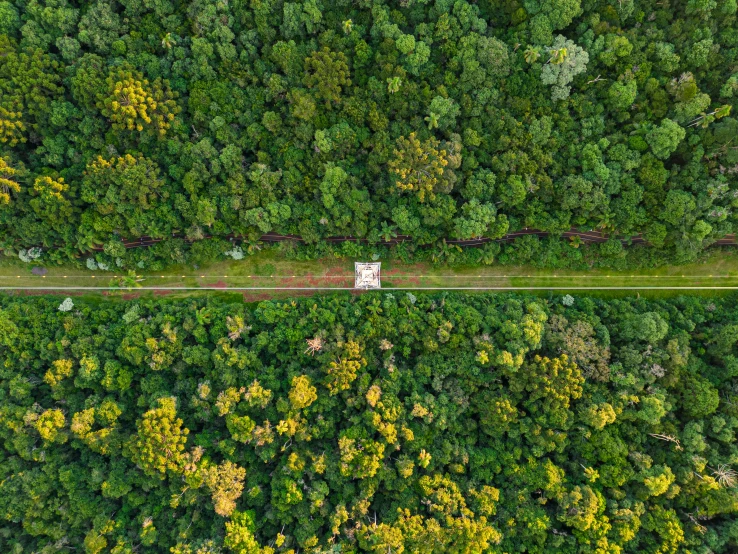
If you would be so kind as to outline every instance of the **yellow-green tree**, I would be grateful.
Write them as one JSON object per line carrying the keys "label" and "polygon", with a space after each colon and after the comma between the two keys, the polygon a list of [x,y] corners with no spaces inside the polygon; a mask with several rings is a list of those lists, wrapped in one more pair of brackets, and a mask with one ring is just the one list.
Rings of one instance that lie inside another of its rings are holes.
{"label": "yellow-green tree", "polygon": [[332,396],[341,391],[349,389],[351,384],[356,378],[359,370],[366,365],[366,361],[362,354],[360,345],[354,341],[348,341],[344,346],[342,355],[336,361],[331,361],[327,369],[326,385]]}
{"label": "yellow-green tree", "polygon": [[9,114],[13,112],[13,116],[0,114],[0,119],[13,122],[13,131],[17,133],[20,114],[28,118],[26,122],[30,128],[35,130],[43,126],[43,122],[48,114],[52,100],[57,99],[63,94],[63,89],[60,85],[59,63],[40,49],[29,49],[17,52],[5,36],[0,34],[0,101]]}
{"label": "yellow-green tree", "polygon": [[520,394],[529,413],[541,418],[539,421],[545,421],[547,425],[554,426],[564,425],[570,414],[569,408],[572,401],[582,397],[584,380],[578,367],[570,360],[565,353],[556,358],[541,357],[537,355],[523,367],[523,369],[512,374],[510,380],[510,389],[515,393]]}
{"label": "yellow-green tree", "polygon": [[114,130],[144,131],[146,129],[152,130],[160,136],[164,136],[178,112],[179,108],[174,100],[176,94],[170,90],[168,82],[157,78],[152,84],[137,71],[119,67],[112,71],[106,79],[106,90],[98,96],[97,106],[101,111],[111,122]]}
{"label": "yellow-green tree", "polygon": [[184,450],[189,432],[187,428],[182,429],[183,421],[176,417],[175,398],[159,398],[158,407],[145,412],[142,419],[137,421],[137,432],[126,445],[126,450],[130,458],[148,474],[163,476],[167,471],[178,473],[182,472],[186,461]]}
{"label": "yellow-green tree", "polygon": [[350,75],[346,56],[341,52],[333,52],[326,47],[315,52],[305,59],[305,71],[304,84],[309,88],[316,90],[317,96],[325,100],[328,106],[333,102],[340,102],[342,87],[351,85]]}
{"label": "yellow-green tree", "polygon": [[317,398],[317,389],[312,385],[309,377],[304,375],[300,376],[297,376],[292,379],[292,387],[289,392],[289,397],[290,403],[294,409],[300,409],[310,406]]}
{"label": "yellow-green tree", "polygon": [[243,492],[246,470],[229,461],[226,461],[219,465],[211,464],[204,464],[202,472],[204,482],[211,493],[215,511],[219,515],[226,517],[231,515],[235,509],[236,502]]}
{"label": "yellow-green tree", "polygon": [[427,196],[432,199],[435,191],[441,190],[447,181],[445,173],[449,163],[448,152],[440,147],[440,142],[432,137],[422,143],[414,132],[407,137],[400,137],[397,141],[397,148],[393,151],[394,157],[389,163],[390,172],[395,176],[396,185],[400,190],[417,192],[420,202],[424,201]]}
{"label": "yellow-green tree", "polygon": [[59,435],[60,430],[65,426],[65,417],[61,410],[57,409],[50,409],[44,411],[35,422],[34,425],[40,436],[43,440],[49,443],[64,437]]}
{"label": "yellow-green tree", "polygon": [[600,508],[600,499],[596,493],[588,486],[575,486],[562,497],[559,501],[560,512],[559,519],[566,524],[580,531],[586,531],[596,524],[597,514]]}
{"label": "yellow-green tree", "polygon": [[232,514],[231,520],[225,523],[225,535],[223,545],[231,552],[242,554],[257,554],[262,551],[260,546],[254,535],[255,529],[254,515],[250,512],[236,512]]}
{"label": "yellow-green tree", "polygon": [[72,360],[64,359],[58,359],[51,363],[52,367],[48,369],[44,376],[44,382],[53,387],[57,386],[62,380],[72,375],[72,368],[73,364]]}
{"label": "yellow-green tree", "polygon": [[25,130],[25,126],[22,121],[22,114],[20,104],[17,100],[10,99],[5,105],[0,105],[0,142],[10,147],[16,146],[19,142],[23,143],[27,139],[22,135]]}
{"label": "yellow-green tree", "polygon": [[7,158],[0,157],[0,205],[6,205],[10,203],[11,199],[10,192],[12,191],[16,193],[20,193],[20,186],[17,182],[17,170],[10,166]]}
{"label": "yellow-green tree", "polygon": [[69,191],[69,186],[62,177],[54,178],[50,176],[39,176],[34,180],[33,192],[35,197],[31,199],[30,204],[38,216],[48,221],[53,226],[63,223],[65,218],[72,216],[74,210],[68,197]]}

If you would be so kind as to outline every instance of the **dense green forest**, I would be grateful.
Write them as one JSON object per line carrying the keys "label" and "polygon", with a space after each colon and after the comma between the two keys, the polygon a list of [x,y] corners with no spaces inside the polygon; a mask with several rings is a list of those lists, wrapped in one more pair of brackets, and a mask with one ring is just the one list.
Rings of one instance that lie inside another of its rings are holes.
{"label": "dense green forest", "polygon": [[[75,259],[95,245],[106,245],[96,261],[121,268],[216,258],[231,247],[218,240],[190,243],[170,238],[175,231],[192,240],[235,233],[253,240],[264,232],[296,233],[314,245],[327,236],[350,235],[377,242],[396,233],[412,235],[415,245],[438,245],[442,238],[496,237],[527,226],[557,233],[573,226],[627,236],[641,232],[665,260],[688,261],[718,237],[736,230],[738,121],[729,114],[738,89],[738,30],[735,0],[402,0],[395,2],[360,0],[0,0],[0,249],[47,263]],[[147,256],[124,251],[119,238],[170,237]],[[606,257],[620,256],[618,240],[601,249]]]}
{"label": "dense green forest", "polygon": [[711,300],[697,298],[598,300],[585,297],[380,293],[357,296],[341,295],[247,304],[203,299],[96,302],[56,298],[0,298],[0,549],[8,554],[74,552],[214,554],[366,552],[387,553],[726,553],[738,550],[738,380],[738,317],[734,297]]}

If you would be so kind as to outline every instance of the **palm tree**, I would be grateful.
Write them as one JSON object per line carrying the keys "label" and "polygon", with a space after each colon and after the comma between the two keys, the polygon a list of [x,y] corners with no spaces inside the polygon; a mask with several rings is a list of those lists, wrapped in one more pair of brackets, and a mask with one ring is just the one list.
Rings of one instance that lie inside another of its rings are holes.
{"label": "palm tree", "polygon": [[249,241],[247,247],[247,251],[249,254],[253,254],[256,252],[260,251],[262,248],[262,244],[261,242],[257,240],[258,241]]}
{"label": "palm tree", "polygon": [[597,229],[601,230],[604,234],[615,230],[614,221],[613,222],[614,217],[612,213],[608,211],[600,215],[598,224]]}
{"label": "palm tree", "polygon": [[535,63],[540,57],[540,50],[537,48],[532,46],[528,46],[524,53],[524,58],[526,62],[530,64]]}
{"label": "palm tree", "polygon": [[210,308],[206,306],[200,309],[195,312],[196,319],[199,325],[203,326],[210,323],[212,314]]}
{"label": "palm tree", "polygon": [[388,92],[392,94],[397,93],[401,86],[402,82],[400,77],[396,76],[387,79],[388,87]]}
{"label": "palm tree", "polygon": [[380,235],[385,242],[390,242],[391,239],[397,237],[397,233],[395,231],[395,227],[388,225],[384,220],[381,224],[381,228]]}
{"label": "palm tree", "polygon": [[170,50],[175,42],[173,38],[172,37],[171,33],[166,33],[166,34],[162,39],[161,43],[163,47]]}
{"label": "palm tree", "polygon": [[433,251],[431,258],[434,263],[439,263],[445,261],[451,262],[456,258],[456,254],[462,252],[462,248],[455,244],[448,244],[444,238],[441,243],[438,244],[438,248]]}
{"label": "palm tree", "polygon": [[429,116],[425,117],[424,120],[428,123],[428,127],[430,131],[431,130],[438,127],[438,123],[439,117],[437,113],[431,112]]}
{"label": "palm tree", "polygon": [[382,308],[381,307],[381,302],[379,299],[375,298],[370,305],[366,306],[367,311],[369,311],[375,316],[383,312]]}
{"label": "palm tree", "polygon": [[140,276],[138,276],[134,270],[129,270],[127,275],[120,277],[117,281],[115,280],[111,281],[110,286],[129,289],[141,287],[141,283],[144,279]]}
{"label": "palm tree", "polygon": [[556,49],[550,49],[551,57],[548,62],[554,65],[558,65],[563,63],[568,55],[568,50],[564,47]]}

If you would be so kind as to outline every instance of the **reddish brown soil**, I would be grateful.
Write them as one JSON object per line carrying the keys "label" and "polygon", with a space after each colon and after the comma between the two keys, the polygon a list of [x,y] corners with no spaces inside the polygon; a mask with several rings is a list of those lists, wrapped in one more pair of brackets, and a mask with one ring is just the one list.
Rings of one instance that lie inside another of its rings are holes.
{"label": "reddish brown soil", "polygon": [[280,299],[297,296],[312,296],[317,293],[313,291],[275,291],[271,292],[267,291],[261,292],[243,292],[243,298],[244,302],[258,302],[266,300],[271,300]]}
{"label": "reddish brown soil", "polygon": [[220,280],[215,283],[207,283],[202,285],[205,287],[209,287],[220,288],[225,289],[229,287],[227,285],[224,281]]}
{"label": "reddish brown soil", "polygon": [[65,291],[43,290],[17,290],[13,291],[7,291],[6,294],[12,295],[14,294],[20,296],[26,295],[29,296],[44,296],[44,295],[64,297],[80,296],[85,294],[85,291]]}

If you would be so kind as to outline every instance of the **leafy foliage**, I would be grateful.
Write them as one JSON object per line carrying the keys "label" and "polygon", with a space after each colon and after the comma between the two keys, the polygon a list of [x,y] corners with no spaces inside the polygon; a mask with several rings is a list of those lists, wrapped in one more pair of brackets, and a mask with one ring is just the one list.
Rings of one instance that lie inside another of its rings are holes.
{"label": "leafy foliage", "polygon": [[0,549],[4,552],[42,552],[65,547],[92,552],[253,553],[350,551],[357,552],[732,552],[738,549],[736,483],[738,412],[738,323],[734,296],[721,299],[680,298],[656,301],[634,298],[608,301],[581,297],[376,293],[267,301],[252,305],[215,300],[143,300],[100,303],[77,299],[62,311],[59,297],[0,297]]}
{"label": "leafy foliage", "polygon": [[[0,0],[0,157],[18,173],[4,187],[0,212],[0,247],[7,256],[43,246],[45,263],[84,263],[93,248],[146,235],[162,240],[155,249],[94,254],[106,265],[125,271],[154,270],[171,264],[204,262],[232,251],[222,238],[233,233],[252,243],[268,232],[303,236],[308,244],[300,256],[333,255],[328,237],[349,235],[366,240],[373,253],[389,226],[412,240],[391,254],[404,259],[424,256],[418,246],[429,246],[428,260],[477,264],[508,260],[557,267],[576,264],[620,266],[691,261],[720,237],[736,231],[737,120],[731,109],[738,94],[736,1],[520,0],[504,3],[461,0],[348,2],[333,0],[207,2],[203,0]],[[651,243],[627,255],[615,240],[602,247],[565,248],[556,240],[571,227],[602,230],[621,238],[640,233]],[[528,227],[552,233],[550,243],[528,238],[494,249],[463,254],[442,241],[452,238],[496,237]],[[130,160],[131,186],[96,171],[99,160]]]}
{"label": "leafy foliage", "polygon": [[118,68],[106,78],[107,90],[99,96],[98,107],[103,115],[111,121],[113,130],[143,131],[145,127],[152,127],[158,134],[163,136],[166,132],[179,109],[173,99],[167,83],[162,85],[160,78],[152,85],[137,72]]}

